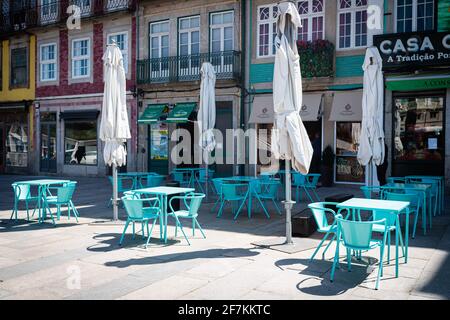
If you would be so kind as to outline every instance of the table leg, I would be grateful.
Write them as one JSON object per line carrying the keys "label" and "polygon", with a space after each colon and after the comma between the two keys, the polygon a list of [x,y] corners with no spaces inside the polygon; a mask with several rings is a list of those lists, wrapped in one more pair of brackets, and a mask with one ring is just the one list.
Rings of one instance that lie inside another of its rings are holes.
{"label": "table leg", "polygon": [[163,233],[164,215],[164,211],[163,196],[159,196],[160,204],[160,211],[159,219],[160,235],[160,241],[163,241]]}
{"label": "table leg", "polygon": [[408,253],[409,234],[409,213],[410,215],[409,207],[407,207],[406,210],[406,220],[405,237],[405,244],[404,242],[405,248],[405,263],[407,263]]}
{"label": "table leg", "polygon": [[400,228],[399,215],[397,215],[396,222],[395,242],[396,261],[395,262],[395,270],[396,278],[398,278],[399,274],[399,247],[398,249],[399,241],[399,232]]}
{"label": "table leg", "polygon": [[164,243],[167,243],[167,224],[168,220],[167,207],[167,195],[165,195],[163,196],[164,200]]}

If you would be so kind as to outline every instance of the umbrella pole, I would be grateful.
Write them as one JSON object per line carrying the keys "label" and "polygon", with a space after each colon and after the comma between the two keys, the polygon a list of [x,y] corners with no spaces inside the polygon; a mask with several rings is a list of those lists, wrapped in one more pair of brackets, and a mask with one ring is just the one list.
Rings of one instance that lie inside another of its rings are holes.
{"label": "umbrella pole", "polygon": [[286,195],[285,202],[284,202],[286,213],[286,244],[293,244],[292,237],[292,229],[291,214],[292,208],[295,202],[292,201],[291,192],[291,165],[290,160],[285,160],[285,185],[286,191],[285,189]]}
{"label": "umbrella pole", "polygon": [[113,164],[112,170],[113,172],[113,220],[116,221],[118,220],[118,183],[117,168],[116,164]]}

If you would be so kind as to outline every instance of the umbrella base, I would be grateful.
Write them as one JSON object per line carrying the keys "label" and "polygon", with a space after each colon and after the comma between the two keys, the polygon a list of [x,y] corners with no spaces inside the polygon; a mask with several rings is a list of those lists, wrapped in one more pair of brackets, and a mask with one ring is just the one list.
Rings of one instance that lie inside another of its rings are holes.
{"label": "umbrella base", "polygon": [[317,241],[312,239],[304,238],[292,238],[292,243],[290,244],[286,243],[286,237],[275,237],[252,243],[251,244],[261,247],[278,251],[289,254],[291,254],[316,248],[317,246]]}

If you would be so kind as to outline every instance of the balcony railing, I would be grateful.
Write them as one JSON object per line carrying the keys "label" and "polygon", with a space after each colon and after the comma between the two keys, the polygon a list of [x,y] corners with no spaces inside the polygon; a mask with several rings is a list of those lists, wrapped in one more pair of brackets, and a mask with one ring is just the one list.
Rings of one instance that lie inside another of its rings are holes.
{"label": "balcony railing", "polygon": [[164,83],[169,82],[174,82],[193,81],[200,80],[200,70],[204,62],[210,62],[213,66],[216,72],[216,77],[218,80],[222,79],[239,80],[241,75],[241,53],[237,51],[226,51],[222,52],[207,53],[157,58],[153,58],[144,60],[137,61],[137,80],[138,84]]}
{"label": "balcony railing", "polygon": [[117,11],[134,11],[137,0],[55,0],[44,4],[37,5],[33,4],[29,4],[25,6],[21,6],[20,9],[16,9],[0,8],[1,12],[0,19],[0,35],[21,31],[26,29],[54,24],[65,23],[71,14],[66,13],[69,6],[73,6],[74,15],[79,14],[81,18],[98,16]]}

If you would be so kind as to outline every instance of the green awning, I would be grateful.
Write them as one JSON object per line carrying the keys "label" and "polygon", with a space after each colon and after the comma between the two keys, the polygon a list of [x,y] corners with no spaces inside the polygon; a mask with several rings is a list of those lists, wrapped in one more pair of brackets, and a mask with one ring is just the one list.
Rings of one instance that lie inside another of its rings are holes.
{"label": "green awning", "polygon": [[187,122],[189,117],[194,109],[195,109],[197,104],[195,103],[177,103],[170,113],[169,114],[166,120],[167,122],[172,123],[178,123]]}
{"label": "green awning", "polygon": [[388,78],[386,82],[386,86],[388,90],[393,91],[401,91],[422,90],[439,89],[446,88],[450,88],[450,75],[442,75],[438,76],[435,76],[419,78],[420,77],[402,78]]}
{"label": "green awning", "polygon": [[156,104],[152,105],[150,103],[139,118],[138,123],[141,124],[148,124],[157,122],[167,106],[166,104]]}

